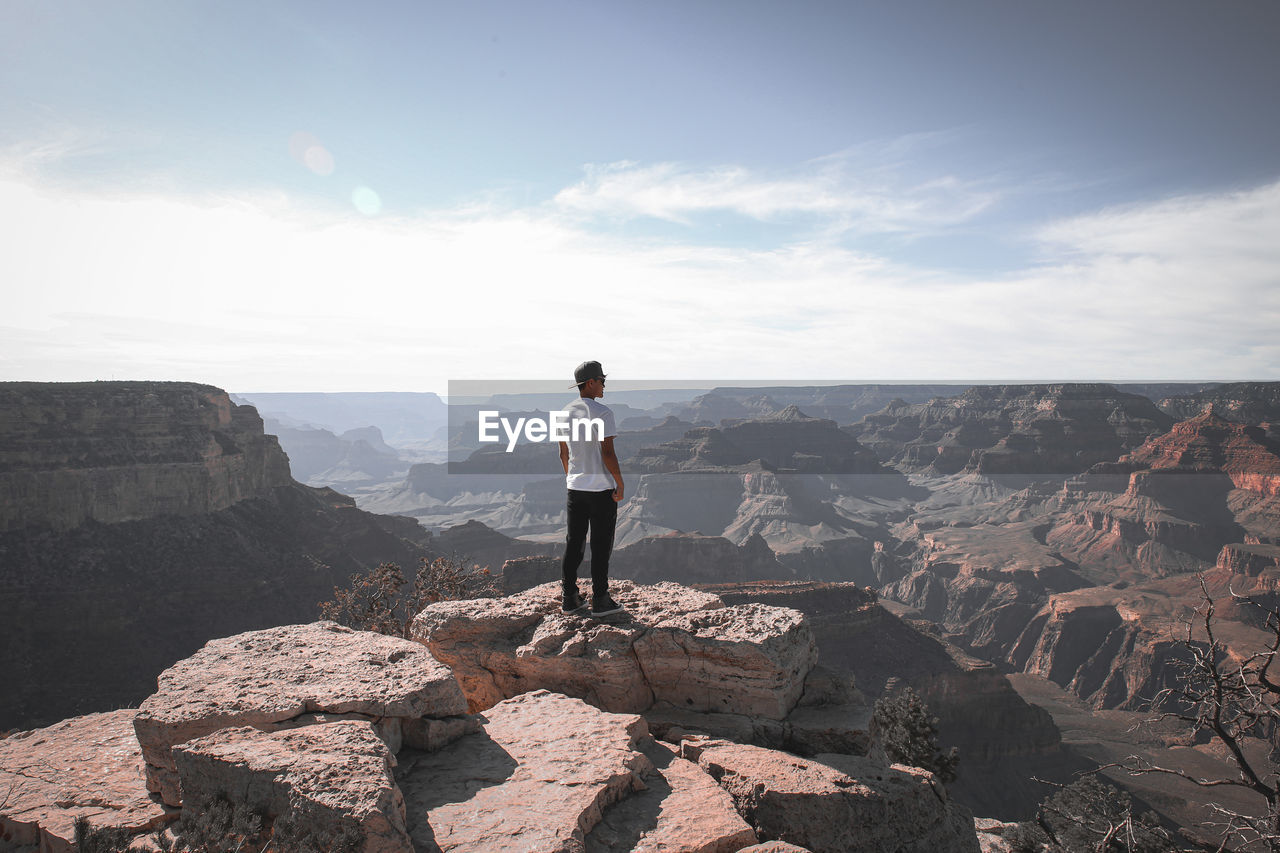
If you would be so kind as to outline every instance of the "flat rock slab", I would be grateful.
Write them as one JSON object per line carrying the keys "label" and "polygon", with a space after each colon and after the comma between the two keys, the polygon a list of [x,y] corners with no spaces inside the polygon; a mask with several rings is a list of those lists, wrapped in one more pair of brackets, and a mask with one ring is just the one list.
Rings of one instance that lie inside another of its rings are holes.
{"label": "flat rock slab", "polygon": [[585,853],[732,853],[757,841],[755,833],[737,812],[729,795],[696,764],[681,758],[665,745],[651,742],[641,748],[653,764],[656,772],[645,778],[646,788],[629,796],[605,812],[603,819],[586,838]]}
{"label": "flat rock slab", "polygon": [[28,845],[53,853],[71,852],[76,818],[86,817],[94,827],[120,827],[134,834],[150,831],[175,816],[151,798],[145,783],[143,758],[133,730],[134,709],[68,719],[49,727],[20,733],[0,741],[0,849],[19,849]]}
{"label": "flat rock slab", "polygon": [[147,784],[171,805],[180,805],[175,768],[170,752],[173,746],[229,727],[248,726],[268,731],[283,727],[307,714],[359,715],[376,723],[396,748],[402,723],[428,717],[440,718],[466,713],[467,701],[448,667],[436,660],[421,644],[371,632],[355,631],[329,621],[255,631],[212,641],[193,656],[175,664],[158,677],[158,691],[143,703],[133,724],[147,765]]}
{"label": "flat rock slab", "polygon": [[226,794],[273,821],[288,816],[314,834],[323,847],[346,831],[359,835],[361,853],[413,853],[406,829],[403,799],[392,777],[392,754],[368,722],[344,721],[312,725],[297,729],[267,733],[251,727],[228,728],[172,748],[186,808],[198,808]]}
{"label": "flat rock slab", "polygon": [[760,747],[725,743],[696,745],[697,761],[734,799],[736,806],[761,837],[785,841],[818,853],[856,850],[871,853],[977,853],[979,848],[972,817],[965,808],[949,802],[944,789],[928,771],[896,765],[888,766],[867,757],[827,754],[809,759]]}
{"label": "flat rock slab", "polygon": [[547,853],[583,850],[584,840],[609,806],[645,785],[641,777],[654,771],[650,760],[636,748],[648,730],[640,716],[602,712],[582,701],[542,690],[501,702],[486,712],[484,729],[433,753],[402,752],[396,778],[405,799],[408,826],[416,851],[514,850]]}
{"label": "flat rock slab", "polygon": [[597,619],[587,613],[561,614],[559,584],[545,584],[507,598],[433,604],[417,615],[411,636],[428,646],[437,658],[453,667],[474,712],[533,689],[545,689],[584,699],[597,707],[616,712],[639,713],[659,702],[688,710],[733,713],[780,720],[797,702],[818,653],[808,623],[799,611],[754,604],[725,607],[719,597],[668,582],[649,586],[620,580],[611,582],[611,595],[627,609],[625,614]]}

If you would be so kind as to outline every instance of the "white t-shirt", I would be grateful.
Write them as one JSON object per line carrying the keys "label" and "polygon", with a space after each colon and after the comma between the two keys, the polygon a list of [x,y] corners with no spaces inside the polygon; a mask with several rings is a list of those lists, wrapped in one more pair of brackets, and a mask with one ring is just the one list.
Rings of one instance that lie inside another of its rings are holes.
{"label": "white t-shirt", "polygon": [[566,481],[568,489],[583,491],[603,491],[616,489],[613,478],[604,465],[601,449],[603,444],[598,429],[585,429],[579,426],[578,437],[574,438],[573,424],[575,420],[598,419],[604,423],[603,438],[617,436],[614,415],[608,407],[591,398],[580,397],[563,408],[569,417],[570,439],[566,442],[569,450],[569,463]]}

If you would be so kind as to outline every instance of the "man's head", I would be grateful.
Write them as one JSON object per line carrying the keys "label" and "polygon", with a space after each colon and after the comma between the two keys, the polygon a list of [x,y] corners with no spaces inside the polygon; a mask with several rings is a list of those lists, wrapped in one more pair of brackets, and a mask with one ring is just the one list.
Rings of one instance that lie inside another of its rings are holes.
{"label": "man's head", "polygon": [[574,370],[575,380],[575,385],[583,397],[597,398],[603,395],[606,376],[599,361],[585,361]]}

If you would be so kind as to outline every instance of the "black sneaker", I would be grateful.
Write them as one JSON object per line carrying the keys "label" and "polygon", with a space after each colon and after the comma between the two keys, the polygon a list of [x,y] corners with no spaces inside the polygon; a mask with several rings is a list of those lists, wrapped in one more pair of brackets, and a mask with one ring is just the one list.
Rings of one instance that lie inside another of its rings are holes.
{"label": "black sneaker", "polygon": [[605,616],[625,611],[623,607],[611,598],[611,596],[606,595],[603,600],[599,601],[593,600],[591,611],[592,616]]}
{"label": "black sneaker", "polygon": [[587,601],[575,589],[571,595],[566,594],[563,598],[562,603],[562,612],[566,614],[576,612],[583,609],[587,606]]}

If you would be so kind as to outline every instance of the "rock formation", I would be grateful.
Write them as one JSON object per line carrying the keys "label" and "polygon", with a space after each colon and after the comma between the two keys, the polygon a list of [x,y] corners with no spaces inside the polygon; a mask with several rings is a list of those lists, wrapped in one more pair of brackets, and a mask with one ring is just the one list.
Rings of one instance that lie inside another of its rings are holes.
{"label": "rock formation", "polygon": [[703,712],[727,713],[781,720],[796,705],[816,656],[814,640],[802,615],[793,610],[755,605],[726,606],[715,596],[670,583],[646,587],[620,580],[611,585],[611,595],[628,609],[624,618],[604,624],[582,614],[559,613],[559,583],[547,584],[506,598],[432,604],[413,621],[412,636],[427,645],[435,657],[452,667],[474,712],[535,688],[551,689],[611,710],[641,712],[656,705]]}
{"label": "rock formation", "polygon": [[963,392],[967,386],[911,384],[897,385],[863,384],[842,385],[749,387],[720,386],[683,406],[674,406],[673,411],[684,419],[714,426],[727,419],[753,418],[775,413],[789,406],[795,406],[816,417],[833,420],[840,424],[851,424],[870,414],[881,410],[896,398],[912,403],[923,403],[938,396],[951,396]]}
{"label": "rock formation", "polygon": [[869,704],[888,692],[911,686],[939,719],[939,741],[944,748],[958,747],[961,757],[958,778],[949,788],[953,797],[979,814],[1016,819],[1029,818],[1045,791],[1027,782],[1030,775],[1056,779],[1065,763],[1059,731],[1045,712],[1021,699],[995,665],[974,658],[887,611],[871,590],[852,584],[797,582],[722,584],[700,587],[729,603],[754,602],[797,609],[806,615],[819,649],[819,666],[851,678]]}
{"label": "rock formation", "polygon": [[304,487],[290,480],[287,460],[252,408],[232,405],[224,391],[190,383],[104,383],[0,383],[0,577],[5,596],[0,663],[0,729],[49,723],[69,715],[136,705],[148,694],[158,673],[211,638],[265,626],[316,619],[318,606],[354,573],[388,560],[410,569],[431,552],[429,537],[410,519],[371,516],[334,491]]}
{"label": "rock formation", "polygon": [[35,526],[64,531],[90,521],[105,523],[143,520],[162,515],[190,516],[215,512],[290,483],[288,463],[275,438],[263,434],[262,421],[251,407],[235,406],[221,389],[189,383],[121,383],[0,383],[0,532]]}
{"label": "rock formation", "polygon": [[[1202,571],[1212,565],[1223,545],[1246,540],[1280,542],[1275,522],[1280,515],[1280,449],[1260,428],[1228,422],[1209,410],[1175,425],[1167,434],[1155,437],[1114,463],[1098,465],[1077,483],[1069,483],[1056,524],[1047,536],[1047,543],[1084,567],[1101,566],[1128,580],[1142,580],[1181,571]],[[1120,495],[1104,491],[1110,485],[1124,484]]]}
{"label": "rock formation", "polygon": [[1111,460],[1171,426],[1172,420],[1145,397],[1124,393],[1109,385],[1083,383],[1058,385],[975,386],[956,397],[935,399],[923,404],[909,404],[898,400],[849,429],[861,443],[906,469],[947,475],[965,471],[994,476],[1064,476],[1080,472],[1095,462]]}
{"label": "rock formation", "polygon": [[1173,394],[1160,400],[1160,408],[1179,419],[1193,418],[1209,408],[1218,416],[1230,421],[1253,425],[1280,421],[1280,382],[1241,382],[1221,385],[1194,393]]}
{"label": "rock formation", "polygon": [[[902,850],[977,851],[973,817],[926,771],[888,764],[861,731],[860,750],[805,757],[709,735],[733,717],[783,729],[803,692],[810,702],[836,695],[812,670],[813,646],[805,617],[797,611],[757,604],[726,605],[715,596],[668,584],[645,588],[620,582],[617,593],[633,614],[616,625],[562,614],[553,591],[539,587],[505,600],[433,605],[414,623],[425,645],[321,623],[289,626],[219,639],[167,671],[140,710],[76,719],[0,742],[1,837],[7,849],[68,851],[75,816],[141,835],[225,798],[252,810],[277,837],[300,832],[323,848],[345,838],[374,853],[503,849],[578,851]],[[541,681],[583,686],[565,672],[574,666],[591,668],[590,702],[545,689]],[[684,727],[665,725],[667,743],[654,740],[646,716],[668,713],[680,715]],[[457,681],[428,648],[448,649],[464,663]],[[526,688],[506,698],[498,688],[519,678]],[[162,792],[167,808],[147,797],[147,786]],[[491,656],[465,643],[493,644]],[[512,657],[510,644],[523,635],[525,644]],[[462,714],[467,704],[484,714]]]}
{"label": "rock formation", "polygon": [[340,486],[382,482],[395,475],[403,475],[410,465],[400,460],[398,452],[384,442],[381,430],[371,426],[347,431],[338,436],[326,429],[290,427],[268,418],[264,420],[264,430],[278,438],[281,446],[288,455],[291,475],[298,481],[317,486]]}

